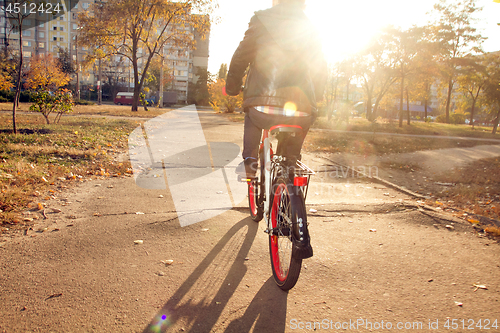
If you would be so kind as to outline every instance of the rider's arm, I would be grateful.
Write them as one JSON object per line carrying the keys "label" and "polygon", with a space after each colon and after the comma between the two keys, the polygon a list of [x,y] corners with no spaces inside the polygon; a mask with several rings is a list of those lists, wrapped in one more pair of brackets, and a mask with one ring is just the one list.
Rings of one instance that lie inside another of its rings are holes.
{"label": "rider's arm", "polygon": [[248,65],[254,60],[256,51],[256,42],[260,29],[259,27],[261,24],[259,20],[256,16],[253,16],[249,24],[249,27],[245,34],[244,38],[240,43],[232,58],[227,76],[226,87],[226,91],[228,95],[235,96],[240,93],[243,82],[243,78]]}

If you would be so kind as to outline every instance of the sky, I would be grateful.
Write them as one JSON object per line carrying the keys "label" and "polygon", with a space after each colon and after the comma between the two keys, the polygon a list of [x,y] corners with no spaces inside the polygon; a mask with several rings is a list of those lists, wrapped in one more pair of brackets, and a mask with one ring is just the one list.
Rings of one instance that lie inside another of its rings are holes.
{"label": "sky", "polygon": [[[362,49],[379,29],[390,24],[405,29],[413,25],[424,25],[430,20],[429,14],[437,0],[402,1],[398,0],[365,0],[349,1],[327,0],[306,0],[306,13],[321,33],[325,55],[328,61],[332,63],[339,61]],[[219,17],[219,23],[212,26],[210,37],[210,46],[209,69],[210,73],[217,73],[222,63],[229,64],[232,56],[248,27],[248,23],[255,11],[271,7],[272,0],[218,0],[219,6],[215,14]],[[500,20],[500,5],[492,0],[477,0],[477,4],[483,8],[482,12],[476,16],[480,20],[474,25],[484,37],[488,37],[482,47],[488,52],[500,50]]]}

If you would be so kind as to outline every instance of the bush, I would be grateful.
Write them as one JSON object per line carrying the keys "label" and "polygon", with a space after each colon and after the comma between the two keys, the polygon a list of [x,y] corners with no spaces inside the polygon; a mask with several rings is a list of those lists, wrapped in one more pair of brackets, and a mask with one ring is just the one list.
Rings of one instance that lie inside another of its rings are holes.
{"label": "bush", "polygon": [[76,105],[95,105],[95,103],[90,101],[79,99],[81,100],[75,100],[74,103]]}
{"label": "bush", "polygon": [[62,115],[62,114],[71,112],[73,105],[72,95],[66,90],[61,90],[54,93],[47,91],[42,90],[33,94],[33,103],[30,108],[30,111],[40,112],[45,117],[47,124],[50,124],[49,115],[53,112],[57,113],[54,123],[58,123]]}
{"label": "bush", "polygon": [[[452,124],[465,124],[465,121],[467,117],[465,114],[460,114],[454,113],[449,115],[449,123]],[[446,115],[442,114],[443,115],[439,115],[436,119],[437,122],[442,123],[446,123]]]}
{"label": "bush", "polygon": [[455,124],[465,124],[466,116],[465,114],[459,114],[455,113],[450,115],[450,123]]}
{"label": "bush", "polygon": [[[12,102],[14,101],[15,93],[14,91],[7,91],[3,90],[5,91],[0,91],[0,101],[3,102]],[[30,102],[31,100],[31,93],[28,91],[21,91],[21,93],[19,99],[20,102]]]}
{"label": "bush", "polygon": [[436,122],[442,123],[446,123],[446,115],[444,114],[442,114],[438,116],[437,115]]}
{"label": "bush", "polygon": [[14,96],[14,92],[12,91],[4,90],[0,90],[0,99],[6,100],[4,101],[7,102],[13,102]]}

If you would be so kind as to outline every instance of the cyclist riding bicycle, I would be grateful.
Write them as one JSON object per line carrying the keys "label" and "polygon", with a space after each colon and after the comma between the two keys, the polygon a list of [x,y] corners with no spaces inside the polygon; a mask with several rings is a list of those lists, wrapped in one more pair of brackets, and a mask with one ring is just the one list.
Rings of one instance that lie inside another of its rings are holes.
{"label": "cyclist riding bicycle", "polygon": [[309,128],[317,116],[316,104],[322,99],[327,75],[327,67],[318,33],[304,12],[305,0],[272,0],[278,4],[269,9],[256,12],[249,23],[249,27],[232,58],[226,81],[226,94],[235,96],[240,93],[243,83],[243,77],[247,74],[246,82],[243,90],[244,96],[243,108],[245,112],[243,161],[236,169],[236,173],[245,177],[255,176],[259,145],[263,130],[279,124],[300,126],[303,130],[288,141],[288,155],[299,159],[302,145]]}

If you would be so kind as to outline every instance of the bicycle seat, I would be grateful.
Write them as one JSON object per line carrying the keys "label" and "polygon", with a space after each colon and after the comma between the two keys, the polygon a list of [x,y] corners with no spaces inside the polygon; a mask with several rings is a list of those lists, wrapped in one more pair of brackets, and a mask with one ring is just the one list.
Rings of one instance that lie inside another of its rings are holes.
{"label": "bicycle seat", "polygon": [[271,127],[269,131],[271,135],[274,135],[278,133],[298,133],[303,131],[302,127],[297,125],[287,125],[282,124],[278,125]]}

